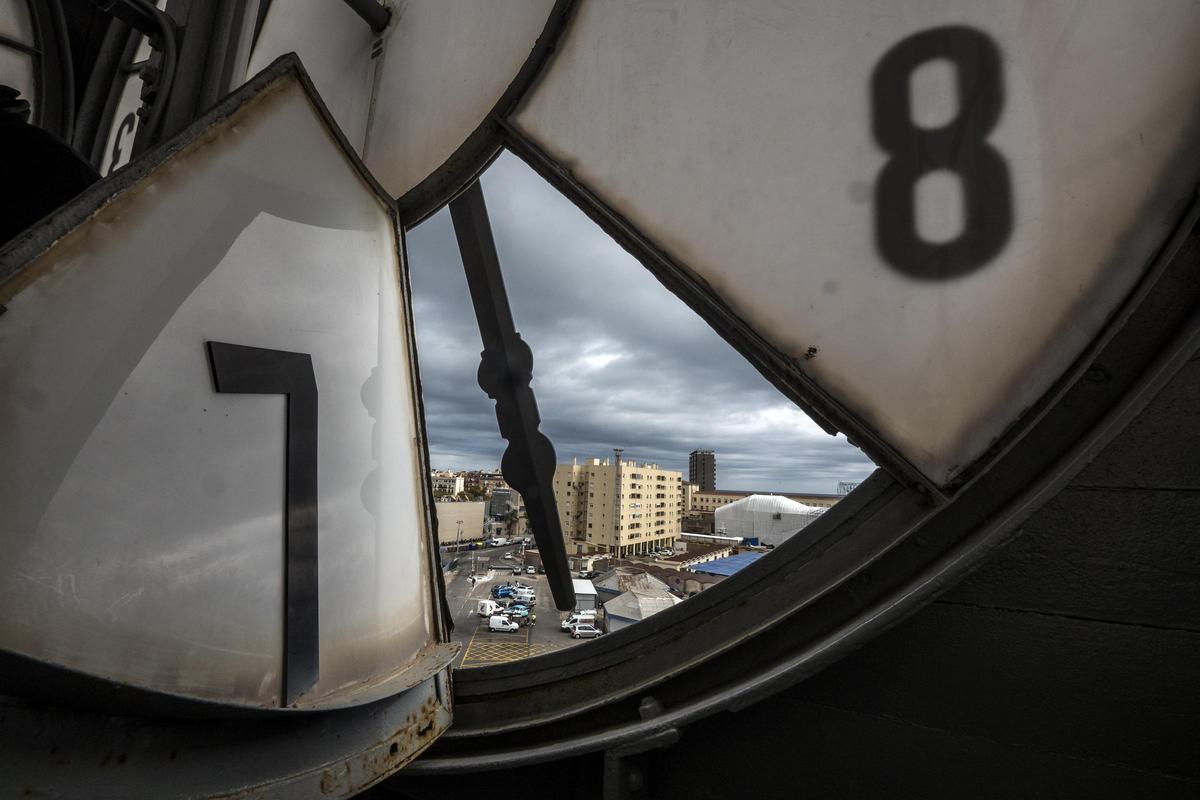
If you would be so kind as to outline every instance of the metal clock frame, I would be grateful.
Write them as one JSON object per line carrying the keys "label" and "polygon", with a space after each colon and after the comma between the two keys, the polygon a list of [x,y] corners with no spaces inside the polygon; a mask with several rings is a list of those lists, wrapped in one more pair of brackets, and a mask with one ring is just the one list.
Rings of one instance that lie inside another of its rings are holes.
{"label": "metal clock frame", "polygon": [[936,487],[874,430],[800,371],[794,360],[763,339],[694,272],[647,236],[516,126],[512,117],[550,62],[578,7],[574,0],[558,0],[524,67],[489,115],[442,167],[397,200],[406,228],[418,224],[472,183],[504,149],[513,152],[584,212],[717,331],[765,377],[831,433],[842,431],[882,467],[812,526],[806,542],[794,540],[711,589],[634,626],[578,647],[511,663],[455,672],[456,724],[426,756],[406,768],[409,774],[436,774],[505,768],[603,750],[615,762],[676,742],[681,726],[718,711],[741,709],[819,671],[896,623],[957,581],[1009,539],[1029,515],[1054,494],[1132,419],[1200,346],[1200,287],[1194,277],[1200,257],[1200,200],[1194,192],[1176,219],[1165,221],[1173,230],[1117,312],[1053,387],[950,485]]}

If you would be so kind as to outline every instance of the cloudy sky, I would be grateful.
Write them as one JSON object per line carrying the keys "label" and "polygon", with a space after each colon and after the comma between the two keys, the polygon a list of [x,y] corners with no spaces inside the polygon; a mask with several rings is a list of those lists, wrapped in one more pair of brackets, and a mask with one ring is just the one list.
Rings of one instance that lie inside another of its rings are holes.
{"label": "cloudy sky", "polygon": [[[874,469],[870,461],[842,437],[830,437],[776,390],[690,310],[575,207],[513,155],[505,154],[483,176],[483,188],[517,328],[534,353],[533,385],[545,432],[556,447],[559,462],[611,455],[613,446],[626,448],[623,457],[682,471],[686,480],[688,452],[701,447],[717,452],[717,488],[832,493],[840,480],[862,480]],[[447,469],[495,468],[504,449],[491,401],[479,389],[475,378],[482,348],[448,211],[443,210],[408,234],[417,337],[432,464]]]}

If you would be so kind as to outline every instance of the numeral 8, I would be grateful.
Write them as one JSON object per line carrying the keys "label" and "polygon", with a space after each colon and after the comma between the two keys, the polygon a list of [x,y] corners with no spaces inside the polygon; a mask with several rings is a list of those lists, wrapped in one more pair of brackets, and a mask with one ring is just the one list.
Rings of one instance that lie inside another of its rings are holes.
{"label": "numeral 8", "polygon": [[[871,83],[873,134],[879,146],[891,156],[877,179],[875,197],[876,245],[883,259],[905,275],[924,280],[943,280],[964,275],[984,266],[1002,250],[1010,236],[1012,224],[1012,200],[1011,181],[1005,159],[984,140],[997,122],[1004,103],[1000,53],[990,37],[973,28],[953,26],[927,30],[904,39],[887,52],[876,66]],[[965,209],[963,232],[952,241],[934,244],[920,237],[916,228],[914,194],[917,181],[930,172],[944,169],[957,174],[962,184]],[[957,68],[958,114],[943,127],[931,129],[916,127],[911,118],[911,75],[917,67],[933,59],[947,59]]]}

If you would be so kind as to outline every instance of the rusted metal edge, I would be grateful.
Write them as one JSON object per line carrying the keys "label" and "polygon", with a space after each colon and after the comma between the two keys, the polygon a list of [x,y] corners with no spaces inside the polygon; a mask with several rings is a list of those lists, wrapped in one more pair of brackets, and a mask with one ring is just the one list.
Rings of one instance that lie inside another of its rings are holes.
{"label": "rusted metal edge", "polygon": [[83,713],[0,698],[0,751],[5,752],[4,786],[21,786],[29,796],[65,798],[131,797],[281,800],[299,800],[353,796],[395,773],[435,742],[450,726],[452,718],[448,666],[407,693],[369,705],[331,714],[298,716],[272,722],[235,720],[154,720]]}
{"label": "rusted metal edge", "polygon": [[0,672],[4,694],[97,713],[197,719],[262,717],[286,717],[343,710],[371,704],[406,691],[447,667],[457,655],[462,645],[452,642],[432,642],[388,674],[374,676],[352,687],[344,687],[294,705],[282,707],[274,704],[254,704],[225,701],[157,690],[120,682],[0,648]]}

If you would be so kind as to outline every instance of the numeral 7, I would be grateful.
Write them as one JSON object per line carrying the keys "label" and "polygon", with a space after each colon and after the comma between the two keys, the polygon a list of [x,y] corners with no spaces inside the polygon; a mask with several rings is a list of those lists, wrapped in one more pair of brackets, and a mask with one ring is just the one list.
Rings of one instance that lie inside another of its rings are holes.
{"label": "numeral 7", "polygon": [[316,683],[319,676],[318,539],[317,469],[317,391],[311,355],[210,341],[206,343],[215,388],[218,393],[281,394],[286,396],[285,572],[284,577],[286,612],[284,623],[285,647],[281,705],[289,706]]}

